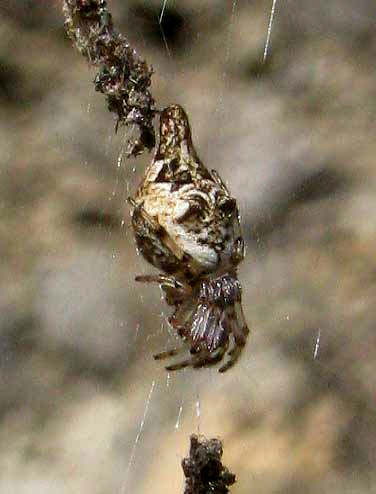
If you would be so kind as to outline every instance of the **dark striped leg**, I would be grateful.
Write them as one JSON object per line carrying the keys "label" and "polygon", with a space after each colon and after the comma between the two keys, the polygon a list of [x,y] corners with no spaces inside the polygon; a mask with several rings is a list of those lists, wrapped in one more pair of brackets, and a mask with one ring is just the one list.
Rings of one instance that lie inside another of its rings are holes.
{"label": "dark striped leg", "polygon": [[233,345],[228,353],[229,359],[224,365],[220,367],[218,371],[221,373],[225,372],[229,369],[234,366],[240,355],[245,345],[246,341],[246,337],[249,332],[248,328],[246,325],[242,330],[237,333],[233,333],[234,339]]}
{"label": "dark striped leg", "polygon": [[207,351],[202,351],[192,355],[187,359],[168,366],[167,365],[166,370],[171,371],[179,370],[192,365],[193,368],[199,368],[214,365],[220,361],[221,361],[227,349],[227,344],[216,351],[211,353]]}
{"label": "dark striped leg", "polygon": [[184,346],[180,346],[182,347],[174,348],[158,353],[153,356],[155,360],[161,360],[172,357],[178,355],[181,351],[185,349],[185,347]]}

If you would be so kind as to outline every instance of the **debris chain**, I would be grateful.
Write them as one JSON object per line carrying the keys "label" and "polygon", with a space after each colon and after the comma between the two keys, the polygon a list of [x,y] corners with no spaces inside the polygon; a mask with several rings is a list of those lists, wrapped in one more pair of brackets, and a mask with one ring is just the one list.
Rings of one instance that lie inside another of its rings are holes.
{"label": "debris chain", "polygon": [[[149,89],[153,70],[140,58],[124,36],[115,30],[111,14],[108,9],[106,0],[63,0],[63,9],[66,32],[82,55],[87,59],[89,63],[99,69],[94,81],[95,89],[106,96],[109,111],[115,113],[117,117],[116,129],[119,124],[134,125],[139,128],[139,137],[129,142],[127,156],[137,156],[146,150],[150,151],[155,145],[155,135],[153,125],[153,119],[156,113],[154,102]],[[221,462],[223,451],[222,442],[218,439],[206,439],[201,436],[191,435],[189,456],[183,459],[182,466],[186,478],[184,494],[227,494],[231,485],[235,483],[235,476]]]}
{"label": "debris chain", "polygon": [[136,156],[140,154],[146,149],[150,151],[155,146],[155,135],[152,121],[155,114],[154,100],[149,89],[153,71],[144,60],[140,58],[124,36],[115,30],[111,14],[108,9],[106,0],[63,0],[63,11],[65,18],[65,27],[67,33],[79,51],[88,61],[92,65],[99,68],[94,81],[95,89],[106,96],[109,111],[115,113],[117,117],[116,129],[119,124],[134,125],[139,131],[139,136],[128,142],[127,156]]}
{"label": "debris chain", "polygon": [[234,475],[222,464],[221,460],[223,452],[222,442],[218,439],[210,439],[208,440],[201,436],[191,435],[189,456],[182,460],[182,467],[186,478],[184,494],[225,494],[229,493],[229,486],[235,483],[236,479]]}

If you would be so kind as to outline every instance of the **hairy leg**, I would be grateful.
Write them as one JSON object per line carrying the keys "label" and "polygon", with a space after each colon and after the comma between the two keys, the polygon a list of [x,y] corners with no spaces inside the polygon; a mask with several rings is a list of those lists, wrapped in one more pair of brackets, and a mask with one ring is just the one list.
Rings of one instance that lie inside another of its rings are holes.
{"label": "hairy leg", "polygon": [[218,173],[215,169],[212,169],[211,172],[212,177],[215,182],[230,196],[229,190],[228,189],[226,185]]}
{"label": "hairy leg", "polygon": [[190,357],[184,360],[168,366],[166,366],[166,370],[171,371],[179,370],[186,367],[190,366],[194,368],[198,368],[215,365],[217,363],[222,360],[228,346],[228,342],[224,346],[212,353],[207,350],[200,351],[196,353],[190,355]]}
{"label": "hairy leg", "polygon": [[135,278],[136,281],[146,283],[157,283],[161,285],[165,285],[174,288],[184,290],[185,286],[179,281],[175,277],[166,275],[161,273],[156,275],[137,275]]}
{"label": "hairy leg", "polygon": [[177,355],[186,348],[183,346],[180,347],[172,348],[168,350],[156,354],[152,357],[156,360],[161,360],[172,357]]}
{"label": "hairy leg", "polygon": [[157,275],[139,275],[135,277],[135,281],[146,283],[158,283],[162,289],[164,293],[166,301],[168,305],[178,305],[190,294],[191,288],[179,281],[174,277],[165,275],[161,273]]}
{"label": "hairy leg", "polygon": [[231,255],[232,260],[236,266],[237,265],[244,259],[244,250],[245,252],[244,240],[240,235],[236,240],[233,247]]}
{"label": "hairy leg", "polygon": [[[233,320],[232,329],[233,342],[232,347],[228,353],[229,359],[224,365],[219,368],[219,372],[224,373],[235,364],[239,357],[246,343],[246,339],[249,332],[249,330],[245,322],[244,316],[241,311],[241,317],[238,319],[234,319],[234,314],[232,317]],[[240,322],[241,326],[237,326]]]}
{"label": "hairy leg", "polygon": [[240,347],[239,345],[235,344],[228,354],[229,355],[229,359],[224,365],[219,368],[218,372],[222,373],[227,371],[229,369],[235,364],[239,357],[241,353],[244,346],[244,344],[243,343]]}

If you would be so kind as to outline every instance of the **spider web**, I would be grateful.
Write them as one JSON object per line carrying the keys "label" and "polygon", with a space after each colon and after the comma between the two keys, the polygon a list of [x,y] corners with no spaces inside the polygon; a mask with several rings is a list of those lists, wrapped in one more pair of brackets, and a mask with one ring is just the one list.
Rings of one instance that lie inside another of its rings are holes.
{"label": "spider web", "polygon": [[[274,315],[275,321],[267,320],[270,309],[261,305],[277,296],[291,276],[287,261],[265,259],[269,249],[268,242],[282,242],[269,234],[281,220],[273,210],[281,207],[280,198],[286,196],[288,181],[300,180],[305,174],[293,166],[309,147],[304,133],[300,133],[298,119],[293,118],[291,134],[281,126],[280,108],[270,80],[265,76],[273,63],[273,38],[281,5],[275,0],[264,4],[264,16],[251,67],[247,66],[239,44],[239,30],[244,37],[253,35],[242,26],[244,3],[234,0],[222,8],[221,17],[226,19],[220,37],[211,40],[211,53],[216,62],[215,76],[206,80],[196,68],[182,66],[179,50],[164,27],[164,21],[176,4],[171,0],[161,0],[156,21],[163,53],[154,68],[167,95],[158,105],[163,106],[175,102],[187,105],[200,156],[210,169],[230,162],[231,168],[222,167],[218,170],[239,200],[244,225],[249,228],[260,224],[261,235],[257,229],[245,233],[248,241],[253,242],[248,256],[240,268],[240,278],[243,282],[247,317],[251,324],[255,319],[257,331],[251,334],[244,354],[234,369],[220,377],[215,368],[196,372],[191,369],[175,373],[166,373],[163,364],[152,360],[153,353],[175,345],[177,338],[165,321],[169,312],[156,286],[134,286],[132,290],[146,316],[140,315],[133,343],[135,353],[140,352],[146,360],[137,359],[137,367],[129,378],[138,387],[127,386],[124,392],[137,395],[137,406],[128,413],[132,423],[127,426],[125,435],[120,438],[123,470],[117,492],[141,494],[161,489],[167,492],[183,492],[183,482],[180,461],[187,452],[189,435],[193,433],[222,438],[231,458],[240,460],[237,448],[245,455],[251,454],[253,443],[239,439],[237,429],[231,422],[244,422],[252,428],[252,421],[273,412],[280,402],[295,403],[300,390],[304,395],[299,364],[287,364],[287,344],[279,332],[280,341],[271,344],[266,335],[268,327],[282,326],[286,333],[296,326],[297,285],[286,297],[286,309]],[[323,370],[321,345],[326,344],[327,325],[312,313],[311,306],[318,309],[319,304],[313,295],[299,301],[313,321],[306,340],[300,342],[298,334],[290,335],[311,368]],[[132,194],[150,157],[135,161],[125,160],[126,134],[119,146],[120,150],[114,164],[116,175],[110,201]],[[252,92],[245,96],[244,84],[233,89],[233,74],[238,70],[257,72]],[[233,492],[248,492],[253,484],[247,471],[236,471],[236,463],[228,466],[240,476]],[[150,273],[151,267],[140,257],[128,275]],[[191,95],[196,91],[192,74],[202,81],[204,97]],[[192,39],[205,35],[203,26],[185,34]],[[130,232],[128,217],[123,222],[124,232]],[[265,287],[264,275],[277,286]],[[205,84],[211,85],[212,98],[204,91]],[[258,210],[267,211],[267,216],[260,219]],[[259,468],[269,473],[259,457]],[[200,43],[193,43],[193,50],[200,50]],[[204,69],[206,62],[210,71],[209,62],[200,60]],[[276,488],[271,482],[270,493]],[[236,173],[238,165],[243,173]],[[281,157],[285,161],[276,164]],[[272,199],[268,202],[268,190]]]}
{"label": "spider web", "polygon": [[[187,449],[189,435],[195,433],[209,436],[221,436],[224,431],[211,427],[210,420],[211,414],[215,413],[215,403],[210,403],[210,399],[202,396],[201,389],[207,390],[208,386],[212,386],[217,389],[217,393],[221,393],[229,384],[219,383],[219,376],[216,369],[206,369],[200,373],[196,373],[192,376],[190,371],[179,373],[169,373],[159,369],[159,379],[152,381],[149,391],[145,390],[145,400],[140,420],[135,426],[134,441],[131,447],[124,480],[120,489],[121,494],[129,492],[138,493],[150,492],[152,485],[138,482],[143,473],[147,471],[147,465],[150,460],[149,455],[145,451],[149,447],[158,449],[165,441],[165,425],[158,408],[163,401],[168,401],[169,416],[172,432],[172,440],[170,433],[168,440],[172,442],[169,454],[175,464],[170,464],[170,460],[164,459],[162,469],[179,469],[180,460]],[[224,54],[222,78],[222,82],[217,91],[217,102],[215,110],[215,118],[220,120],[224,119],[229,68],[232,56],[232,39],[235,20],[237,15],[238,1],[232,0],[230,9],[224,13],[228,18],[227,28],[224,35]],[[266,32],[263,51],[260,55],[260,62],[265,64],[271,48],[272,32],[277,0],[273,0]],[[163,20],[170,0],[162,0],[158,21],[161,36],[165,49],[165,53],[172,63],[176,56],[171,50],[163,26]],[[160,314],[162,331],[169,331],[169,340],[165,346],[169,347],[175,345],[176,337],[165,322],[166,315],[163,308]],[[183,492],[182,474],[178,483],[174,484],[169,492]],[[117,166],[128,166],[123,160],[124,152],[120,151]],[[319,342],[318,336],[314,352],[316,358],[318,354]],[[115,185],[118,187],[118,178]],[[159,427],[162,431],[158,434]]]}

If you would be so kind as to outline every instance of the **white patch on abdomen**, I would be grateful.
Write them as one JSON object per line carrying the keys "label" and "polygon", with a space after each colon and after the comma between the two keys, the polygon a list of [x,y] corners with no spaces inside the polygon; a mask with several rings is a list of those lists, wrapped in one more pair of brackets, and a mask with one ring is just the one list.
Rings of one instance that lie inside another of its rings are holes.
{"label": "white patch on abdomen", "polygon": [[206,271],[212,271],[216,268],[218,260],[218,255],[213,248],[197,242],[197,234],[187,232],[185,228],[176,224],[167,224],[166,229],[169,234],[183,251],[189,255]]}
{"label": "white patch on abdomen", "polygon": [[183,193],[192,188],[191,184],[186,186],[176,193],[171,193],[171,184],[167,183],[160,183],[149,186],[148,194],[143,195],[143,203],[145,211],[152,217],[157,219],[158,223],[163,226],[172,240],[179,248],[183,252],[191,256],[203,271],[215,271],[218,261],[218,255],[214,249],[204,243],[198,242],[198,237],[202,237],[202,231],[201,235],[188,230],[184,223],[180,224],[176,221],[186,213],[189,207],[189,203],[185,198]]}

